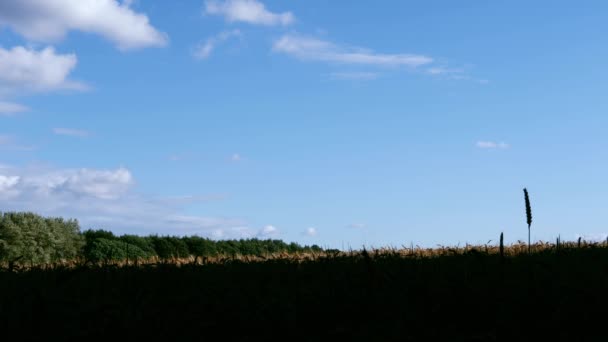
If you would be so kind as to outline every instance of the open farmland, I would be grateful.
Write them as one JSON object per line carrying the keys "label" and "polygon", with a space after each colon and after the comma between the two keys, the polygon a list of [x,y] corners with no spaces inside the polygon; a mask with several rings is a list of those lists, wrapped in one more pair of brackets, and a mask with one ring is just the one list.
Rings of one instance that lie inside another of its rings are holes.
{"label": "open farmland", "polygon": [[67,339],[134,335],[140,338],[195,339],[204,340],[216,335],[228,340],[286,339],[310,341],[336,339],[395,341],[447,340],[451,341],[536,339],[581,340],[586,336],[596,336],[606,315],[603,310],[608,304],[605,290],[608,285],[608,249],[599,244],[584,243],[562,243],[559,250],[551,244],[533,245],[533,254],[527,256],[524,244],[505,248],[505,256],[501,257],[496,248],[482,246],[459,249],[362,251],[350,253],[324,253],[286,256],[267,259],[221,258],[203,265],[181,264],[118,265],[34,268],[24,272],[0,272],[0,329],[36,340],[57,336]]}

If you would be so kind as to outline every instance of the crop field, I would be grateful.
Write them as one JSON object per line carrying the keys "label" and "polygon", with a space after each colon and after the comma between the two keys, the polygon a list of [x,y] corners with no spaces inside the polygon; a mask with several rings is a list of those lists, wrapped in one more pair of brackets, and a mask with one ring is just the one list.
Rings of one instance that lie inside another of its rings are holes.
{"label": "crop field", "polygon": [[0,217],[0,328],[5,336],[19,336],[19,340],[78,340],[96,338],[135,338],[139,340],[222,340],[237,341],[278,340],[316,341],[321,340],[421,341],[577,340],[604,340],[601,328],[608,317],[605,312],[608,302],[608,242],[562,241],[503,245],[503,235],[493,244],[427,248],[416,246],[350,251],[341,251],[274,240],[255,239],[215,241],[199,237],[115,235],[109,231],[93,230],[81,231],[77,221],[42,217],[32,213],[3,213]]}
{"label": "crop field", "polygon": [[194,340],[295,340],[311,341],[324,340],[423,341],[431,340],[466,341],[551,339],[556,340],[600,340],[608,299],[608,249],[604,245],[574,242],[557,245],[545,243],[532,246],[532,254],[528,255],[526,245],[505,246],[502,257],[498,246],[467,246],[459,248],[380,250],[343,253],[335,251],[255,257],[236,256],[211,258],[205,262],[185,259],[180,263],[162,262],[137,265],[122,263],[103,265],[39,266],[0,273],[0,329],[35,341],[57,336],[67,340],[95,337],[118,337],[133,336],[139,339]]}

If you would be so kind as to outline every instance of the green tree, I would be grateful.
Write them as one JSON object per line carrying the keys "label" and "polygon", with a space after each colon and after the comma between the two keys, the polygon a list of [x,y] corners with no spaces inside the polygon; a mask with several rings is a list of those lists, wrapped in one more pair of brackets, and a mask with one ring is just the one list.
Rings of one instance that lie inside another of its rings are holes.
{"label": "green tree", "polygon": [[125,249],[120,241],[116,240],[111,240],[104,238],[98,238],[92,242],[89,251],[88,260],[95,262],[103,262],[106,264],[112,261],[117,261],[126,259],[126,255]]}
{"label": "green tree", "polygon": [[12,220],[12,215],[8,213],[4,213],[0,215],[0,260],[11,263],[11,264],[20,259],[23,258],[22,252],[23,244],[22,232],[21,227]]}
{"label": "green tree", "polygon": [[[143,254],[140,258],[150,258],[157,255],[154,249],[154,245],[149,237],[145,237],[134,235],[123,235],[119,237],[119,240],[130,245],[136,246],[140,249]],[[129,258],[131,258],[131,253],[129,250]]]}

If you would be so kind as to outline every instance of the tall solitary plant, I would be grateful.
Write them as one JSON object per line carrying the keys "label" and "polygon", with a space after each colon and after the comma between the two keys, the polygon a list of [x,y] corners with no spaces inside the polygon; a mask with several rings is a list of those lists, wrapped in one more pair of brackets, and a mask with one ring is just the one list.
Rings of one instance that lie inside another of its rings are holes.
{"label": "tall solitary plant", "polygon": [[504,258],[504,233],[501,232],[500,239],[499,247],[499,251],[501,259],[502,261]]}
{"label": "tall solitary plant", "polygon": [[527,222],[528,228],[528,253],[530,254],[531,250],[530,231],[530,229],[532,221],[532,214],[530,201],[528,192],[526,188],[523,189],[525,197],[526,215]]}

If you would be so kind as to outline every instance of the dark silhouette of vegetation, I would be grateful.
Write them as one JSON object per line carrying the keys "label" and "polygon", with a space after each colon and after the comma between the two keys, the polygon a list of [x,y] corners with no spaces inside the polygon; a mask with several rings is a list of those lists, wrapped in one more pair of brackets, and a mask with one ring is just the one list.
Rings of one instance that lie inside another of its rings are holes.
{"label": "dark silhouette of vegetation", "polygon": [[499,243],[499,253],[502,260],[504,257],[504,233],[501,233]]}
{"label": "dark silhouette of vegetation", "polygon": [[[198,237],[116,235],[105,230],[89,230],[81,233],[77,221],[41,217],[30,213],[5,213],[0,216],[0,261],[5,267],[0,267],[0,330],[3,336],[19,336],[19,340],[80,340],[137,336],[138,340],[205,340],[218,335],[229,341],[282,340],[288,338],[305,341],[331,340],[380,341],[480,341],[524,340],[605,341],[597,327],[603,326],[608,298],[605,293],[608,282],[608,238],[604,244],[583,241],[563,242],[559,236],[555,244],[536,242],[532,254],[530,240],[505,247],[502,232],[498,245],[471,246],[429,249],[417,248],[352,251],[327,250],[274,240],[257,239],[216,241]],[[70,260],[80,260],[75,264],[64,264]],[[189,257],[189,263],[176,262]]]}
{"label": "dark silhouette of vegetation", "polygon": [[531,251],[530,249],[531,247],[531,243],[530,239],[531,235],[530,229],[531,231],[532,217],[532,213],[530,201],[528,192],[526,188],[523,189],[525,198],[526,218],[526,220],[528,227],[528,253],[532,252]]}
{"label": "dark silhouette of vegetation", "polygon": [[401,254],[396,251],[344,253],[307,260],[286,258],[259,262],[247,262],[228,258],[220,263],[178,266],[173,264],[113,267],[83,266],[74,268],[32,269],[27,272],[0,272],[0,328],[4,336],[19,336],[20,340],[79,340],[136,336],[138,340],[206,340],[211,336],[220,336],[228,341],[283,340],[289,336],[298,341],[334,340],[377,341],[479,341],[525,340],[604,341],[601,328],[605,318],[603,310],[608,304],[605,291],[608,280],[608,249],[597,245],[584,244],[580,249],[576,243],[565,243],[558,255],[552,248],[537,249],[529,256],[524,244],[519,254],[501,258],[498,252],[485,253],[482,249],[469,248],[468,252],[448,253],[424,258],[419,250],[413,255]]}

